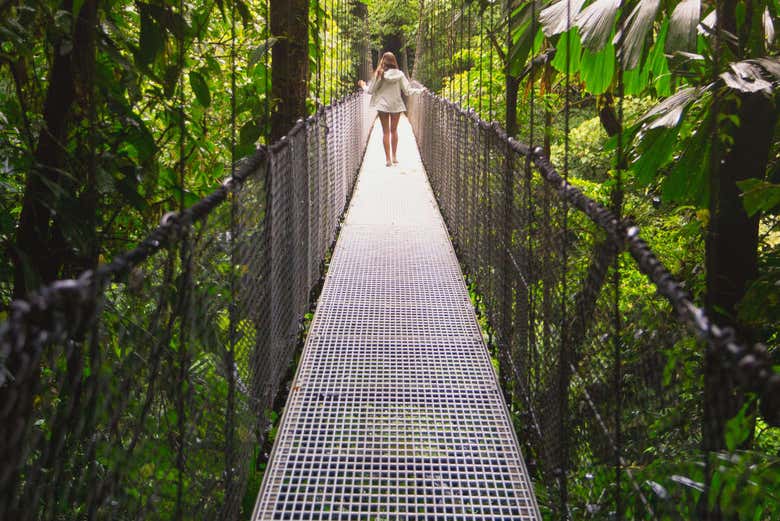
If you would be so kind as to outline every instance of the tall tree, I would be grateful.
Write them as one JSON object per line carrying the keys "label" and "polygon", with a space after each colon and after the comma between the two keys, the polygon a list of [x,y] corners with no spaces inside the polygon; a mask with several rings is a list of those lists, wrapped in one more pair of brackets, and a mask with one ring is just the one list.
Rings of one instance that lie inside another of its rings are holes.
{"label": "tall tree", "polygon": [[[82,121],[88,121],[92,104],[92,84],[94,75],[97,4],[95,0],[85,0],[78,13],[73,13],[74,1],[66,0],[63,6],[65,11],[76,15],[71,33],[63,33],[54,45],[48,88],[43,109],[43,126],[34,152],[33,167],[26,176],[24,196],[12,255],[15,267],[14,286],[14,298],[22,298],[43,283],[51,282],[61,275],[64,266],[70,262],[76,270],[86,266],[72,257],[87,257],[96,252],[96,248],[89,248],[85,251],[75,252],[62,230],[68,223],[63,222],[63,213],[57,211],[65,199],[74,200],[80,199],[77,205],[86,222],[93,222],[96,201],[87,179],[80,178],[76,175],[62,175],[68,171],[67,156],[68,133]],[[94,173],[89,165],[84,175],[88,177]],[[82,185],[88,187],[81,198],[79,194]],[[86,236],[94,237],[94,231]]]}
{"label": "tall tree", "polygon": [[272,53],[272,86],[271,93],[274,107],[271,119],[271,140],[276,141],[286,134],[292,127],[298,118],[305,116],[308,91],[309,65],[308,33],[309,0],[270,0],[270,11],[271,34],[276,40]]}
{"label": "tall tree", "polygon": [[418,75],[420,71],[418,64],[420,64],[422,59],[424,41],[424,37],[427,30],[427,25],[428,21],[425,15],[425,0],[420,0],[419,5],[419,23],[417,28],[414,63],[411,77],[418,80]]}
{"label": "tall tree", "polygon": [[[759,214],[749,215],[745,208],[739,183],[751,179],[765,179],[777,119],[776,96],[764,91],[736,90],[724,92],[712,115],[722,122],[718,130],[723,139],[725,152],[715,159],[710,179],[709,222],[706,239],[705,260],[707,277],[706,304],[709,313],[720,324],[733,326],[744,341],[755,341],[754,334],[747,325],[737,320],[738,308],[751,282],[758,276]],[[738,395],[735,382],[729,377],[730,371],[723,369],[724,364],[712,358],[705,384],[708,397],[705,412],[709,431],[705,433],[705,448],[717,451],[726,447],[724,421],[736,415],[743,401]],[[748,18],[741,26],[737,22],[737,2],[729,0],[720,2],[718,28],[719,34],[737,35],[739,39],[733,40],[722,37],[718,54],[725,54],[727,59],[739,60],[751,57],[763,51],[763,25],[757,24],[751,29],[750,17],[759,18],[763,14],[748,3],[744,16]],[[751,43],[758,41],[759,47],[751,50]]]}

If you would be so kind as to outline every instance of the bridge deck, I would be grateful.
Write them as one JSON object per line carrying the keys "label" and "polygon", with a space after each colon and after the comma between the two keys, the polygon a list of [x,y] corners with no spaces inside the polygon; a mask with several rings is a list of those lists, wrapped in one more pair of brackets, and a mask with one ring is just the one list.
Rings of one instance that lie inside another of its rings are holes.
{"label": "bridge deck", "polygon": [[256,506],[254,519],[451,519],[540,518],[531,485],[455,255],[422,166],[410,126],[403,118],[399,129],[401,166],[385,168],[379,124],[374,128],[349,212],[339,237]]}

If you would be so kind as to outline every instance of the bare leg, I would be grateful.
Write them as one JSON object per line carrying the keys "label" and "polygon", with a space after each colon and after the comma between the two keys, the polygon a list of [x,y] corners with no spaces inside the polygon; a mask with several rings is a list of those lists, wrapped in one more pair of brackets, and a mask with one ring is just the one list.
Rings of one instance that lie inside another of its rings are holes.
{"label": "bare leg", "polygon": [[398,136],[397,129],[400,119],[401,113],[390,114],[390,126],[392,145],[392,153],[393,163],[398,163],[397,158]]}
{"label": "bare leg", "polygon": [[386,165],[389,166],[391,165],[391,160],[390,147],[391,143],[390,128],[390,124],[391,114],[384,112],[377,112],[382,126],[383,136],[383,144],[385,152],[386,158]]}

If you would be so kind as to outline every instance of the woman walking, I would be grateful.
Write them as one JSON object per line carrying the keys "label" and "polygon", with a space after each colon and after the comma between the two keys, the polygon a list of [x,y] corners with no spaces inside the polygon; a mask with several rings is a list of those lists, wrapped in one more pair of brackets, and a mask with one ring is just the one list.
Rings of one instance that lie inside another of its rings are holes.
{"label": "woman walking", "polygon": [[383,143],[386,156],[386,165],[398,164],[397,155],[398,136],[397,129],[401,114],[407,110],[401,94],[403,93],[408,96],[423,91],[423,88],[413,88],[403,72],[399,70],[397,60],[392,52],[384,53],[371,83],[367,85],[362,79],[357,84],[371,95],[371,106],[376,108],[383,129]]}

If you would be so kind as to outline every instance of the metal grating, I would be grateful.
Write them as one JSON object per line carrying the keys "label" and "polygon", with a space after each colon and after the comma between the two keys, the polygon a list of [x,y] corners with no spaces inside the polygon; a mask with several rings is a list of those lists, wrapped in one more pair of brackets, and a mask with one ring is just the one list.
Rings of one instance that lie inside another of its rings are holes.
{"label": "metal grating", "polygon": [[340,235],[258,499],[253,519],[493,519],[497,518],[540,519],[531,484],[451,244],[423,170],[409,124],[402,119],[400,151],[411,156],[398,167],[384,168],[380,129],[375,126],[347,218]]}

